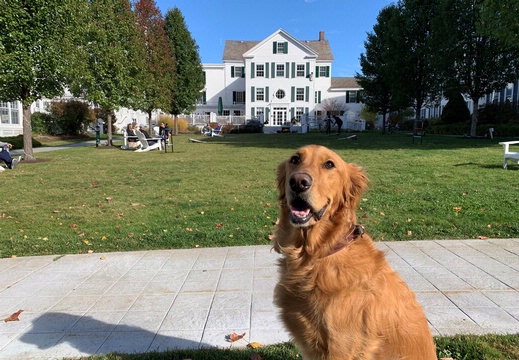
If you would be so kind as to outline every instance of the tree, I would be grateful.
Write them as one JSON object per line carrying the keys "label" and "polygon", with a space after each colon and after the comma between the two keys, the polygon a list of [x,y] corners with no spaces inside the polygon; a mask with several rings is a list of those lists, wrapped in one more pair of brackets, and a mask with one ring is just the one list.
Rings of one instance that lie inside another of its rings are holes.
{"label": "tree", "polygon": [[128,0],[82,0],[83,12],[82,30],[74,40],[77,47],[71,68],[75,69],[70,75],[70,89],[74,95],[86,98],[86,99],[108,111],[108,123],[107,127],[108,145],[112,145],[112,111],[122,106],[135,107],[137,103],[140,74],[143,68],[143,49],[139,31],[136,25],[136,19]]}
{"label": "tree", "polygon": [[173,56],[175,67],[175,79],[172,91],[172,96],[170,108],[170,113],[175,116],[175,126],[174,133],[178,135],[178,115],[185,112],[194,110],[196,103],[205,84],[204,74],[198,52],[198,47],[195,42],[185,24],[184,17],[176,6],[173,10],[168,10],[165,16],[165,27],[169,40]]}
{"label": "tree", "polygon": [[73,33],[75,29],[71,26],[74,15],[72,8],[73,0],[44,0],[32,1],[6,0],[0,4],[0,97],[3,101],[21,101],[23,109],[23,136],[25,160],[35,160],[32,145],[31,104],[42,97],[51,98],[62,94],[66,83],[65,72],[67,53],[65,39],[67,34]]}
{"label": "tree", "polygon": [[355,77],[363,90],[362,95],[362,100],[366,107],[374,113],[382,113],[383,133],[385,132],[387,114],[398,109],[399,105],[393,96],[392,88],[398,79],[394,79],[394,75],[395,71],[393,67],[397,62],[393,59],[393,51],[394,43],[391,39],[395,37],[392,25],[392,19],[399,15],[396,6],[391,5],[382,9],[377,18],[377,23],[373,28],[373,32],[367,34],[367,39],[364,44],[365,49],[365,53],[360,55],[360,62],[362,74],[357,73]]}
{"label": "tree", "polygon": [[142,73],[143,77],[139,87],[140,100],[138,103],[137,108],[147,113],[149,128],[152,128],[151,118],[152,112],[156,109],[169,109],[171,98],[171,92],[174,82],[174,65],[172,55],[168,38],[165,31],[163,17],[154,0],[138,0],[134,5],[136,15],[142,38],[144,49],[145,47],[144,60],[145,69]]}
{"label": "tree", "polygon": [[349,110],[348,106],[344,103],[335,98],[331,99],[325,99],[322,103],[321,105],[326,114],[330,116],[337,116],[342,114],[348,111]]}
{"label": "tree", "polygon": [[498,39],[508,45],[514,47],[519,47],[519,22],[516,20],[519,19],[519,3],[515,0],[483,0],[481,7],[481,20],[478,25],[478,30],[483,34]]}
{"label": "tree", "polygon": [[419,120],[421,108],[425,105],[436,100],[439,93],[440,84],[437,75],[434,60],[434,54],[436,50],[433,45],[433,29],[432,22],[437,14],[438,7],[437,0],[400,0],[398,4],[400,15],[392,18],[393,28],[400,30],[395,32],[396,36],[392,39],[399,45],[392,47],[393,52],[392,57],[395,61],[392,66],[398,78],[398,87],[392,87],[393,95],[403,99],[407,97],[413,100],[415,115],[415,127]]}
{"label": "tree", "polygon": [[442,0],[440,12],[437,32],[441,35],[442,43],[442,48],[439,52],[437,65],[442,76],[446,90],[455,89],[467,95],[474,103],[470,131],[470,136],[476,136],[476,129],[478,121],[478,101],[484,95],[503,88],[509,83],[516,80],[519,66],[519,47],[514,48],[493,37],[480,33],[477,28],[481,20],[481,6],[483,0]]}

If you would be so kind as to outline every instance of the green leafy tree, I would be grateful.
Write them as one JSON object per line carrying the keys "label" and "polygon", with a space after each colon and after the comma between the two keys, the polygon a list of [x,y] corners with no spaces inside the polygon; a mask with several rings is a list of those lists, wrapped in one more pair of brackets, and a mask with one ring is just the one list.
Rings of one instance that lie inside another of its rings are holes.
{"label": "green leafy tree", "polygon": [[470,131],[470,136],[476,136],[476,129],[478,121],[478,103],[480,98],[487,94],[505,87],[508,83],[516,80],[519,66],[519,53],[518,48],[511,47],[506,43],[494,37],[483,34],[478,31],[478,25],[481,21],[482,5],[482,0],[442,0],[441,5],[437,33],[441,39],[442,47],[438,49],[437,64],[439,72],[444,80],[444,86],[447,91],[455,89],[469,96],[474,105],[472,115]]}
{"label": "green leafy tree", "polygon": [[150,129],[152,128],[151,117],[153,110],[158,109],[169,110],[174,82],[174,65],[169,40],[166,34],[164,26],[164,19],[154,0],[138,0],[134,5],[134,10],[136,14],[145,50],[144,55],[144,63],[145,67],[142,73],[142,80],[139,86],[140,101],[138,103],[137,108],[148,114],[148,125]]}
{"label": "green leafy tree", "polygon": [[395,83],[393,66],[397,63],[392,60],[394,43],[394,29],[392,26],[392,19],[399,15],[396,6],[391,5],[382,9],[377,18],[377,23],[373,28],[373,32],[367,34],[367,39],[364,44],[365,52],[360,55],[360,62],[362,74],[357,73],[355,77],[360,85],[363,89],[362,97],[362,101],[369,110],[375,113],[382,115],[383,129],[385,133],[387,114],[399,108],[393,96],[392,88]]}
{"label": "green leafy tree", "polygon": [[478,25],[478,29],[484,34],[496,38],[510,46],[515,47],[519,47],[519,2],[516,0],[483,0],[481,7],[481,20]]}
{"label": "green leafy tree", "polygon": [[67,64],[66,35],[76,31],[71,25],[74,15],[72,8],[73,0],[37,0],[31,1],[5,0],[0,2],[0,98],[4,101],[21,101],[23,108],[23,132],[24,152],[26,160],[33,160],[31,114],[30,107],[33,102],[44,97],[51,98],[62,94],[66,83],[65,68]]}
{"label": "green leafy tree", "polygon": [[139,30],[136,24],[136,18],[128,0],[81,0],[83,16],[81,30],[73,40],[77,47],[71,68],[73,70],[70,74],[70,89],[74,95],[82,97],[108,111],[108,123],[107,128],[108,144],[112,146],[112,112],[120,107],[136,107],[139,97],[138,91],[140,75],[143,70],[143,49]]}
{"label": "green leafy tree", "polygon": [[433,29],[432,22],[437,13],[438,0],[400,0],[397,6],[401,14],[394,18],[393,28],[398,29],[393,40],[398,45],[392,47],[393,68],[398,81],[392,89],[393,95],[401,99],[412,98],[415,115],[415,124],[419,121],[421,108],[429,103],[435,101],[438,96],[440,83],[436,72],[433,55],[436,50],[433,45]]}
{"label": "green leafy tree", "polygon": [[172,97],[170,107],[170,113],[175,116],[175,126],[174,133],[178,135],[178,115],[195,109],[197,100],[200,96],[200,92],[203,88],[205,83],[204,75],[198,51],[198,47],[187,27],[183,15],[176,6],[173,10],[168,10],[165,16],[165,28],[169,39],[175,66],[175,78],[174,85],[172,89]]}

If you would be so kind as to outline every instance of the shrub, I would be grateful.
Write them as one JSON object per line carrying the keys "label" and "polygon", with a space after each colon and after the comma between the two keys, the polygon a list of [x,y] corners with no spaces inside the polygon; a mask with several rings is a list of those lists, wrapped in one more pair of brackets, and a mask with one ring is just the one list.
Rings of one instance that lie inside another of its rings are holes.
{"label": "shrub", "polygon": [[88,103],[78,100],[68,100],[66,101],[56,101],[52,103],[51,108],[52,113],[55,117],[57,126],[61,129],[62,133],[66,135],[76,135],[82,132],[86,125],[96,120],[95,118],[94,112],[90,109]]}
{"label": "shrub", "polygon": [[511,103],[507,100],[506,102],[497,104],[487,104],[484,108],[480,109],[479,114],[478,123],[481,124],[492,124],[490,125],[513,123],[519,123],[519,114],[516,108],[513,107]]}
{"label": "shrub", "polygon": [[[0,142],[1,141],[13,144],[13,149],[23,149],[23,135],[17,135],[19,136],[6,137],[0,138]],[[33,148],[40,147],[42,146],[41,142],[37,141],[39,140],[32,139],[32,146]]]}
{"label": "shrub", "polygon": [[31,122],[32,130],[34,134],[48,134],[53,133],[52,129],[56,129],[56,119],[50,114],[40,112],[36,112],[31,115]]}
{"label": "shrub", "polygon": [[448,99],[449,99],[443,110],[441,117],[442,122],[446,124],[465,123],[469,122],[471,117],[470,112],[461,93],[457,91],[454,91],[447,95]]}

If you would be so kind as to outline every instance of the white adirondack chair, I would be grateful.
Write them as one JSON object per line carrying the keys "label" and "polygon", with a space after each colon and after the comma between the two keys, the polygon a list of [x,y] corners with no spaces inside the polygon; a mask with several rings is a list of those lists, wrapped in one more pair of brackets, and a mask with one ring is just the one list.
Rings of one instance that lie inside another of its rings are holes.
{"label": "white adirondack chair", "polygon": [[[141,145],[142,146],[138,149],[134,151],[139,152],[144,152],[156,149],[162,150],[162,143],[161,138],[149,138],[147,139],[143,133],[139,130],[135,130],[135,132],[138,138]],[[157,142],[151,145],[149,144],[148,140],[156,140]]]}
{"label": "white adirondack chair", "polygon": [[504,148],[504,157],[503,168],[507,170],[507,160],[511,160],[518,163],[519,165],[519,152],[511,152],[509,148],[511,144],[512,145],[516,145],[519,144],[519,141],[511,141],[507,142],[500,142],[499,144],[503,146]]}

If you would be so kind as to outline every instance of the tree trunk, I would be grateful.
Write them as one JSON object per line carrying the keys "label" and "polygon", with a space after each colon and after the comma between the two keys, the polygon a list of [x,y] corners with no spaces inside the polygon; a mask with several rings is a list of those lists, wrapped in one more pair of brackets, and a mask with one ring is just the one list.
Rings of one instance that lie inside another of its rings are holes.
{"label": "tree trunk", "polygon": [[111,111],[109,111],[107,117],[107,145],[109,146],[113,146],[112,135],[112,118]]}
{"label": "tree trunk", "polygon": [[479,114],[478,104],[474,101],[473,100],[474,107],[473,105],[473,110],[471,118],[471,122],[470,135],[471,137],[475,137],[476,136],[476,132],[478,119],[478,112]]}
{"label": "tree trunk", "polygon": [[30,160],[28,161],[34,160],[34,156],[32,144],[32,135],[31,114],[30,105],[31,104],[27,105],[23,103],[23,134],[24,158],[24,160]]}
{"label": "tree trunk", "polygon": [[152,125],[152,112],[150,109],[148,112],[148,125],[149,135],[153,137],[154,137]]}
{"label": "tree trunk", "polygon": [[174,116],[174,135],[178,135],[178,116],[176,113]]}

